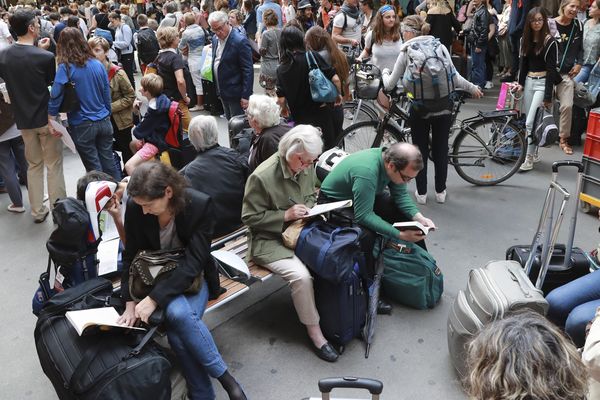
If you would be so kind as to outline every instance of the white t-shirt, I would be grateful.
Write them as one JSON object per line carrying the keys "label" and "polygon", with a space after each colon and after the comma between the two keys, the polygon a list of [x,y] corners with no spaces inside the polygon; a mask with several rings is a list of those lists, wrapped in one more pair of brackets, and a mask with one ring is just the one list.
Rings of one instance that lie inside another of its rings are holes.
{"label": "white t-shirt", "polygon": [[373,32],[369,31],[365,37],[365,48],[370,49],[371,57],[371,63],[377,66],[382,71],[386,68],[390,70],[393,70],[397,57],[400,53],[402,43],[401,39],[395,42],[385,40],[380,44],[372,43],[373,37]]}
{"label": "white t-shirt", "polygon": [[357,19],[351,17],[345,14],[341,10],[334,16],[333,27],[336,28],[344,28],[344,21],[346,20],[345,28],[341,31],[341,36],[348,39],[352,39],[358,41],[360,44],[361,38],[361,24],[357,23]]}
{"label": "white t-shirt", "polygon": [[8,40],[11,36],[8,26],[4,21],[0,20],[0,49],[5,47],[9,45],[10,44]]}

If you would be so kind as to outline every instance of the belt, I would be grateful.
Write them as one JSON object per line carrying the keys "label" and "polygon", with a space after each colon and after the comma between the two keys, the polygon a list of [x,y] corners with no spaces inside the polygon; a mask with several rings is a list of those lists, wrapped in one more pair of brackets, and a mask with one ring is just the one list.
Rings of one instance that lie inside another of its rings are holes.
{"label": "belt", "polygon": [[528,73],[527,78],[536,79],[545,79],[546,77],[546,73],[544,72],[542,73]]}

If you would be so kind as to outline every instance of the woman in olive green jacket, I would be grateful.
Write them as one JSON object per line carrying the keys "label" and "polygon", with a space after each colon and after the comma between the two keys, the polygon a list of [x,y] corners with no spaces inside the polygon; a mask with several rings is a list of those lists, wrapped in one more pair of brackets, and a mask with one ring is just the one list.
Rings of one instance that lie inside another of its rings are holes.
{"label": "woman in olive green jacket", "polygon": [[249,245],[251,258],[257,263],[269,269],[287,281],[290,287],[294,305],[300,320],[307,328],[308,334],[314,344],[316,353],[320,358],[331,362],[336,361],[339,355],[324,337],[319,325],[319,316],[315,303],[312,278],[306,266],[294,255],[294,251],[285,247],[282,240],[282,233],[288,225],[306,215],[316,200],[316,187],[317,181],[314,162],[322,151],[323,144],[319,130],[309,125],[298,125],[283,136],[279,142],[278,151],[257,167],[247,180],[242,210],[242,220],[249,228]]}
{"label": "woman in olive green jacket", "polygon": [[113,126],[114,150],[121,151],[124,165],[133,155],[129,146],[132,139],[131,134],[131,129],[133,126],[133,104],[136,98],[135,92],[126,74],[123,69],[111,63],[108,59],[107,55],[110,48],[108,41],[101,37],[92,37],[87,41],[95,57],[104,64],[108,72],[111,97],[111,105],[112,109],[111,122]]}

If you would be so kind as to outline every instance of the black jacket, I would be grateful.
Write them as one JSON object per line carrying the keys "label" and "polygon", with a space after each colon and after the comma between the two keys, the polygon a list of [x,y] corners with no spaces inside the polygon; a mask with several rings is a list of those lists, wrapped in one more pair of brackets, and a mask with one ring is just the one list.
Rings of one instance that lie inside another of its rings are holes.
{"label": "black jacket", "polygon": [[213,201],[214,229],[213,238],[220,237],[232,232],[241,226],[241,211],[245,185],[248,174],[248,167],[247,160],[235,150],[217,145],[198,154],[194,160],[181,170],[182,175],[189,181],[191,187],[210,196]]}
{"label": "black jacket", "polygon": [[249,169],[251,173],[264,161],[276,152],[278,151],[278,145],[281,137],[291,129],[287,124],[283,123],[266,129],[259,135],[254,135],[252,142],[251,152],[249,158]]}
{"label": "black jacket", "polygon": [[[217,298],[220,289],[218,273],[214,262],[210,254],[210,248],[214,222],[214,213],[211,200],[208,195],[189,188],[185,190],[186,200],[186,208],[175,217],[177,235],[186,248],[185,253],[177,268],[167,277],[156,284],[149,296],[158,303],[160,307],[164,309],[172,299],[181,294],[191,285],[196,276],[204,272],[204,284],[208,284],[210,298]],[[130,198],[127,205],[125,217],[126,246],[123,254],[122,297],[125,301],[131,300],[129,293],[129,268],[136,254],[141,250],[160,250],[160,243],[158,218],[150,214],[144,214],[141,207]]]}
{"label": "black jacket", "polygon": [[473,25],[470,31],[469,36],[470,42],[474,47],[482,49],[487,47],[488,39],[490,16],[489,18],[489,13],[485,5],[481,5],[479,8],[477,8],[473,17]]}

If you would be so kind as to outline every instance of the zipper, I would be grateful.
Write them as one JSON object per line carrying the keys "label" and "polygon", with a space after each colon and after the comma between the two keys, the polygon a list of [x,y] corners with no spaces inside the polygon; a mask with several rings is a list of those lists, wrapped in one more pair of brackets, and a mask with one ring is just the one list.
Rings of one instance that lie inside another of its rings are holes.
{"label": "zipper", "polygon": [[[108,289],[109,287],[112,288],[112,285],[103,283],[103,285],[98,287],[91,291],[83,294],[71,300],[67,303],[62,305],[57,305],[53,308],[49,308],[46,312],[43,317],[44,320],[51,317],[62,313],[68,311],[69,307],[75,303],[89,296],[94,296],[94,294],[102,290]],[[104,301],[106,302],[106,298]]]}
{"label": "zipper", "polygon": [[[43,330],[46,331],[50,331],[51,335],[55,342],[54,346],[60,348],[60,350],[63,360],[66,360],[70,368],[70,370],[74,372],[75,368],[70,359],[67,355],[62,345],[61,346],[61,341],[52,325],[50,325],[51,321],[45,320],[42,324],[50,326]],[[63,380],[63,387],[69,391],[69,380],[64,376],[62,372],[59,368],[55,368]],[[46,348],[50,348],[46,340],[42,340]],[[53,365],[57,366],[55,362],[49,356],[50,360],[49,360]],[[42,333],[43,338],[43,332]]]}

